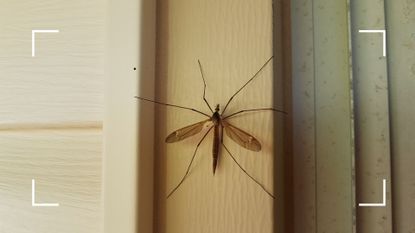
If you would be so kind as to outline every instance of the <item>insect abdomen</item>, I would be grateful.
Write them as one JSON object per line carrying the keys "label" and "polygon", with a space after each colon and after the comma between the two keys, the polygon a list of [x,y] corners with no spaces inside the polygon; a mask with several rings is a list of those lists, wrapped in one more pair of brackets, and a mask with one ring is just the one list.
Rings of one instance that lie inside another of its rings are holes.
{"label": "insect abdomen", "polygon": [[218,124],[214,126],[214,135],[212,152],[213,158],[213,174],[215,174],[216,169],[218,161],[220,144],[221,140],[220,138],[221,134],[220,132],[221,128],[219,124]]}

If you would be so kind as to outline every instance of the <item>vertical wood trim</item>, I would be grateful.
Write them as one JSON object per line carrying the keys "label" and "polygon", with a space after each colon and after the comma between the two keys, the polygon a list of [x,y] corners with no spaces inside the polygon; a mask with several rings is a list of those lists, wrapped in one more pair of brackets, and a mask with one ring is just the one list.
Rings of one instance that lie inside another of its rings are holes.
{"label": "vertical wood trim", "polygon": [[151,99],[154,94],[155,27],[155,2],[150,0],[135,1],[131,0],[110,1],[109,10],[108,31],[109,35],[107,60],[109,74],[106,84],[106,108],[104,124],[105,145],[104,152],[104,206],[105,232],[111,233],[117,232],[134,233],[132,232],[148,233],[152,232],[153,194],[153,106],[140,103],[133,96],[140,95]]}

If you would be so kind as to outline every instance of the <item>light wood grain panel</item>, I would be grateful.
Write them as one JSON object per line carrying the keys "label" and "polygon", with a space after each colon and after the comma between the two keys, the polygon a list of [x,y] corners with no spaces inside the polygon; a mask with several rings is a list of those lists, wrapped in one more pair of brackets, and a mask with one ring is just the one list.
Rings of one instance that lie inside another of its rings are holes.
{"label": "light wood grain panel", "polygon": [[[92,1],[54,1],[50,0],[32,1],[0,1],[0,8],[0,103],[1,107],[0,122],[12,123],[62,121],[102,121],[103,117],[104,59],[104,43],[105,1],[96,0]],[[31,33],[32,29],[59,29],[60,33],[38,33],[36,37],[36,57],[31,57]]]}
{"label": "light wood grain panel", "polygon": [[388,66],[389,76],[391,120],[392,171],[393,203],[393,232],[415,232],[415,222],[412,220],[415,213],[414,195],[415,191],[415,176],[413,169],[415,162],[414,156],[415,152],[415,147],[413,140],[415,137],[415,126],[414,122],[415,112],[413,105],[415,85],[415,2],[407,0],[390,1],[386,0],[386,13],[387,19],[386,26],[387,32]]}
{"label": "light wood grain panel", "polygon": [[[69,131],[57,130],[39,130],[28,132],[0,132],[0,231],[6,233],[11,232],[15,233],[50,232],[101,232],[102,215],[101,210],[101,164],[102,130],[73,130]],[[36,202],[58,202],[60,207],[31,207],[31,182],[33,178],[36,182]]]}
{"label": "light wood grain panel", "polygon": [[354,92],[356,147],[356,157],[357,203],[381,203],[383,197],[382,180],[387,179],[387,206],[382,208],[374,207],[358,207],[357,226],[358,232],[392,232],[392,213],[391,190],[389,124],[388,79],[386,58],[382,54],[382,33],[359,33],[360,29],[372,30],[385,28],[384,1],[353,1],[352,6],[353,65],[354,75]]}
{"label": "light wood grain panel", "polygon": [[[0,201],[0,232],[102,232],[101,171],[103,103],[106,1],[53,1],[49,0],[33,1],[0,1]],[[37,202],[59,202],[61,207],[49,208],[31,207],[31,181],[34,177],[36,181]],[[31,34],[32,29],[59,29],[60,33],[46,34],[36,34],[36,57],[31,56]]]}
{"label": "light wood grain panel", "polygon": [[[219,104],[223,107],[227,99],[257,71],[272,54],[272,1],[245,1],[242,5],[241,1],[203,1],[172,0],[159,2],[158,53],[157,96],[159,100],[201,109],[209,112],[202,99],[203,85],[197,63],[198,58],[202,63],[207,83],[207,99],[213,104]],[[180,110],[159,108],[158,112],[156,141],[157,145],[158,207],[155,225],[158,232],[273,232],[273,200],[240,170],[226,154],[222,151],[217,172],[213,177],[211,156],[212,136],[211,134],[202,145],[192,167],[190,175],[172,197],[166,200],[166,194],[177,184],[184,173],[200,136],[195,137],[176,144],[166,145],[163,138],[173,130],[204,118],[193,113]],[[257,113],[235,118],[232,122],[256,136],[263,145],[263,150],[258,153],[246,151],[225,137],[225,143],[244,167],[269,190],[273,190],[273,165],[272,113]],[[231,112],[245,108],[272,106],[272,67],[270,63],[261,73],[259,77],[237,96],[227,111]],[[278,191],[274,194],[279,197]]]}

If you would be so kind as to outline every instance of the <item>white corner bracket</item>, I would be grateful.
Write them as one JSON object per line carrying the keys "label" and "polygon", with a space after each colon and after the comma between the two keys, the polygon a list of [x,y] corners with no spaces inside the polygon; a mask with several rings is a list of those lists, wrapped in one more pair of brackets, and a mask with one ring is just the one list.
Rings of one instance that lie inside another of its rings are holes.
{"label": "white corner bracket", "polygon": [[35,207],[58,207],[59,205],[59,203],[36,203],[35,200],[35,181],[36,180],[32,179],[32,206]]}
{"label": "white corner bracket", "polygon": [[383,37],[383,56],[386,57],[386,30],[359,30],[359,33],[382,33]]}
{"label": "white corner bracket", "polygon": [[386,207],[386,179],[383,179],[383,199],[382,203],[359,203],[359,207]]}
{"label": "white corner bracket", "polygon": [[38,33],[57,33],[60,31],[58,30],[32,30],[32,57],[35,57],[35,34]]}

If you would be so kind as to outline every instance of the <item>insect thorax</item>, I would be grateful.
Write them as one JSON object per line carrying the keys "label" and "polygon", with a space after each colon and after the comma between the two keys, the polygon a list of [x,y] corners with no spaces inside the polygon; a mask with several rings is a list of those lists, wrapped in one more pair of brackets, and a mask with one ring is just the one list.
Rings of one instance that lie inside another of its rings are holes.
{"label": "insect thorax", "polygon": [[212,122],[216,125],[220,124],[221,118],[219,111],[220,110],[216,110],[213,114],[211,118]]}

